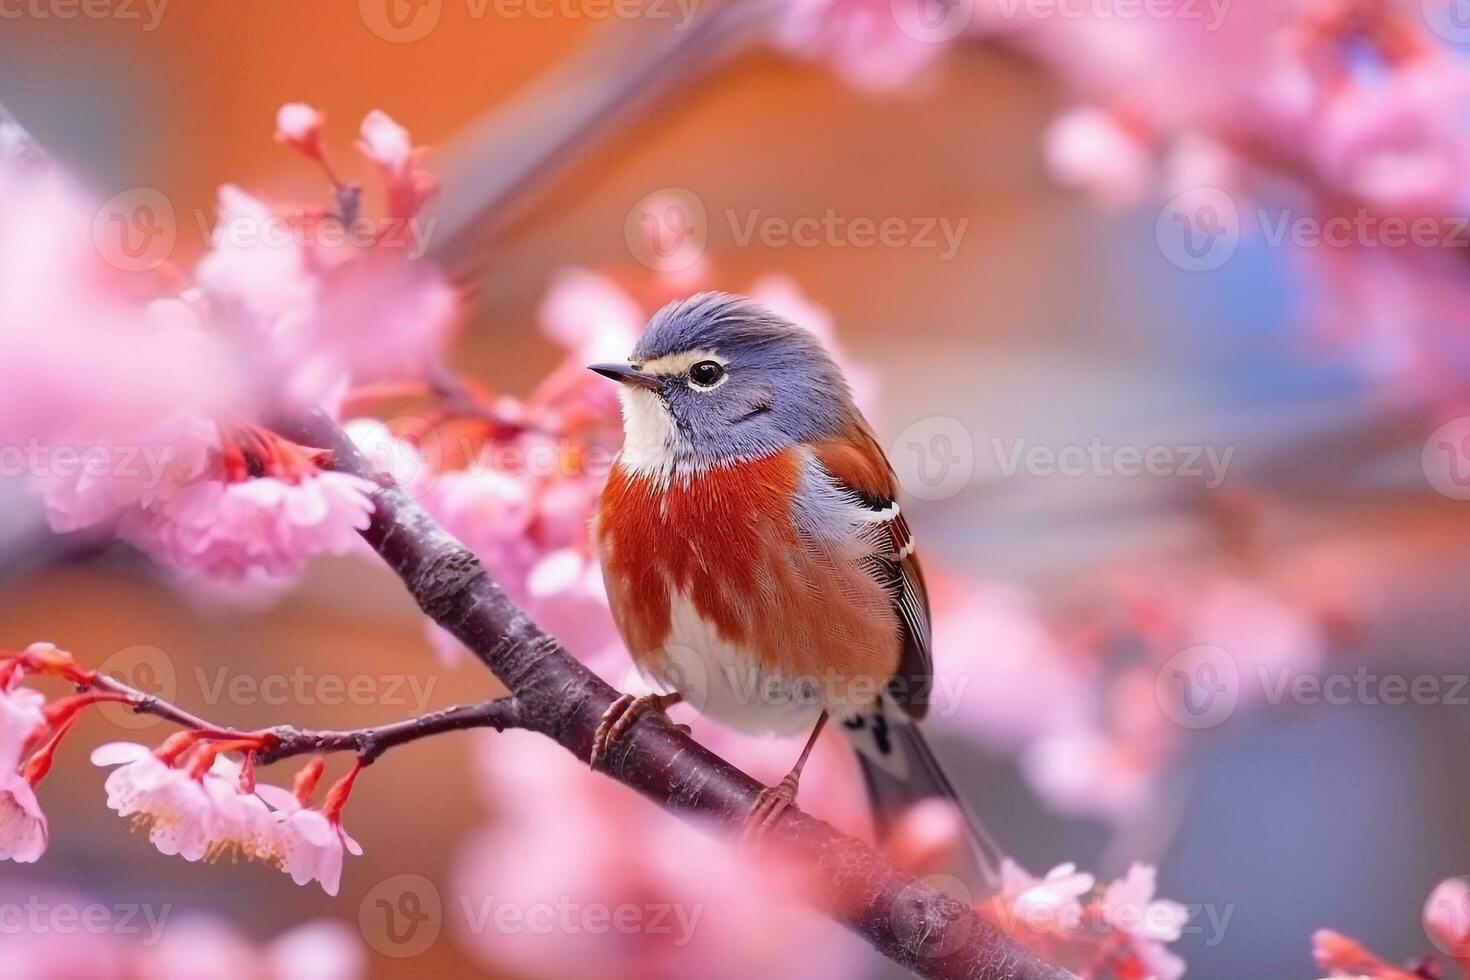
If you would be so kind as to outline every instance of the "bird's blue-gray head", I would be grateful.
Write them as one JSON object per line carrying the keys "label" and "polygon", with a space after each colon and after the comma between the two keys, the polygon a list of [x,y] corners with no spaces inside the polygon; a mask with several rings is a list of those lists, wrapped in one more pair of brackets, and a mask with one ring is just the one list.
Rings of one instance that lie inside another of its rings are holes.
{"label": "bird's blue-gray head", "polygon": [[745,298],[708,291],[668,305],[653,316],[627,363],[591,365],[593,371],[620,382],[625,426],[624,465],[638,471],[666,476],[772,454],[792,445],[839,432],[851,421],[853,410],[849,390],[837,366],[812,334]]}

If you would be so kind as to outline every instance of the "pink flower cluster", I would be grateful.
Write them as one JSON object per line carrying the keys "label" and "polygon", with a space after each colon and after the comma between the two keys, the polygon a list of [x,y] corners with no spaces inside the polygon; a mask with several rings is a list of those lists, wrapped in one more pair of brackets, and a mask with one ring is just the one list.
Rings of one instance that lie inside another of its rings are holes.
{"label": "pink flower cluster", "polygon": [[[873,954],[804,904],[800,875],[776,861],[736,854],[724,840],[689,824],[586,768],[547,740],[512,731],[486,739],[478,752],[480,785],[493,817],[469,839],[456,863],[452,887],[468,914],[455,918],[461,944],[491,969],[531,978],[597,976],[615,980],[653,980],[695,976],[719,980],[768,975],[834,978],[857,976]],[[865,819],[863,797],[846,747],[838,736],[818,747],[802,787],[815,812],[849,828]],[[719,751],[737,750],[732,757],[759,777],[775,780],[790,763],[788,747],[753,739],[735,739],[697,720],[698,738],[714,737]],[[500,896],[514,896],[514,908],[501,908]]]}
{"label": "pink flower cluster", "polygon": [[[155,751],[134,743],[110,743],[97,748],[90,758],[98,767],[116,767],[105,782],[108,808],[148,830],[150,840],[161,853],[199,862],[234,854],[274,865],[303,885],[316,880],[329,895],[338,893],[345,851],[360,856],[361,848],[341,826],[341,815],[362,766],[357,766],[330,788],[320,810],[307,805],[325,768],[316,758],[299,773],[294,792],[254,782],[254,752],[271,743],[271,735],[235,737],[188,729],[173,736]],[[88,689],[98,682],[98,675],[82,669],[68,653],[46,643],[34,644],[21,653],[0,656],[0,859],[28,863],[38,860],[48,845],[49,827],[33,788],[46,775],[60,743],[83,709],[101,701],[127,701],[126,695],[94,691],[49,703],[40,692],[19,682],[28,674],[55,676]],[[247,753],[243,767],[225,753]]]}
{"label": "pink flower cluster", "polygon": [[343,554],[357,547],[357,532],[367,526],[372,510],[370,482],[320,468],[319,455],[266,430],[250,426],[223,429],[197,416],[181,415],[143,432],[131,467],[78,468],[34,480],[53,530],[70,531],[104,525],[163,565],[174,570],[236,581],[255,571],[278,576],[298,572],[311,557],[324,553]]}
{"label": "pink flower cluster", "polygon": [[1179,939],[1188,920],[1188,910],[1177,902],[1156,898],[1156,869],[1135,862],[1123,877],[1097,891],[1094,875],[1080,872],[1071,863],[1058,866],[1039,879],[1008,859],[1003,863],[1001,892],[980,907],[1001,928],[1055,964],[1083,976],[1178,980],[1185,972],[1184,961],[1165,947]]}
{"label": "pink flower cluster", "polygon": [[1445,977],[1441,960],[1452,962],[1462,977],[1470,978],[1470,883],[1464,878],[1450,878],[1440,883],[1426,899],[1423,909],[1424,931],[1439,953],[1432,955],[1422,955],[1401,965],[1388,962],[1351,937],[1329,929],[1318,930],[1312,937],[1312,953],[1317,964],[1329,977],[1371,980],[1421,980],[1426,977]]}
{"label": "pink flower cluster", "polygon": [[[994,584],[963,581],[932,566],[928,569],[935,612],[936,645],[945,660],[930,712],[932,723],[1016,758],[1029,783],[1055,812],[1122,823],[1156,806],[1159,786],[1197,737],[1267,703],[1271,678],[1315,674],[1326,664],[1327,631],[1335,626],[1332,596],[1303,594],[1266,579],[1224,576],[1209,570],[1120,573],[1112,578],[1112,596],[1084,620],[1063,624],[1022,591]],[[1218,669],[1217,683],[1229,682],[1230,701],[1197,720],[1183,700],[1204,692],[1181,684],[1209,681]]]}
{"label": "pink flower cluster", "polygon": [[232,411],[249,406],[248,390],[224,340],[181,328],[161,309],[137,300],[137,277],[109,262],[106,236],[117,232],[107,219],[112,213],[125,222],[155,218],[146,202],[108,212],[30,143],[28,135],[0,112],[0,260],[0,440],[10,447],[70,438],[79,433],[102,434],[110,444],[131,439],[137,431],[176,411]]}
{"label": "pink flower cluster", "polygon": [[223,855],[238,855],[278,867],[300,886],[316,881],[329,896],[338,894],[345,854],[362,855],[361,847],[342,827],[339,813],[358,771],[354,770],[330,791],[322,809],[305,806],[322,770],[319,760],[304,770],[295,793],[265,784],[255,785],[252,772],[220,754],[207,742],[199,743],[196,733],[184,732],[154,751],[134,743],[111,743],[94,750],[91,759],[97,767],[118,767],[106,778],[107,807],[148,829],[150,841],[162,854],[179,856],[188,861],[214,860]]}
{"label": "pink flower cluster", "polygon": [[[94,212],[46,162],[13,153],[0,161],[0,192],[23,205],[0,217],[0,413],[6,440],[32,447],[30,482],[42,497],[50,527],[62,533],[104,526],[174,570],[230,580],[295,573],[314,555],[351,550],[372,511],[368,482],[323,469],[318,455],[244,420],[271,406],[309,406],[338,397],[348,384],[418,376],[442,350],[460,314],[456,289],[414,252],[428,241],[418,213],[436,185],[405,130],[379,111],[363,121],[358,148],[381,179],[386,214],[373,220],[362,213],[359,190],[338,179],[327,158],[319,112],[296,103],[280,111],[277,138],[322,166],[337,193],[333,208],[278,209],[230,185],[221,189],[219,219],[191,287],[159,295],[145,306],[133,301],[139,285],[101,260],[87,224]],[[11,394],[25,403],[12,413],[3,409]]]}
{"label": "pink flower cluster", "polygon": [[[784,7],[776,32],[778,41],[795,52],[824,59],[842,77],[868,90],[908,88],[947,43],[974,41],[1023,55],[1049,72],[1072,107],[1055,120],[1045,138],[1045,157],[1054,178],[1110,210],[1168,201],[1165,219],[1197,223],[1199,232],[1260,243],[1276,232],[1244,218],[1254,212],[1287,221],[1290,236],[1276,243],[1307,289],[1309,327],[1354,357],[1366,375],[1415,382],[1431,401],[1463,396],[1463,375],[1450,367],[1470,332],[1470,280],[1461,257],[1470,238],[1461,219],[1470,203],[1470,65],[1446,41],[1455,5],[1434,0],[1419,4],[1369,0],[1243,0],[1218,8],[1184,3],[1153,5],[1145,16],[1120,16],[1105,5],[1063,15],[1057,6],[984,0],[938,5],[919,0],[799,0]],[[1299,237],[1336,227],[1327,245]]]}
{"label": "pink flower cluster", "polygon": [[26,863],[36,862],[44,852],[48,841],[48,825],[35,794],[31,775],[22,769],[23,755],[47,726],[43,708],[45,699],[39,692],[19,685],[19,671],[11,670],[7,679],[5,671],[0,671],[0,859]]}

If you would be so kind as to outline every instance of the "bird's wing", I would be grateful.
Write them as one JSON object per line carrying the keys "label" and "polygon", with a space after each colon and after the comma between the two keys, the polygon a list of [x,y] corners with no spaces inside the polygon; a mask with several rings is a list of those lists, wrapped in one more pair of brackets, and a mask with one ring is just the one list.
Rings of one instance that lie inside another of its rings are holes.
{"label": "bird's wing", "polygon": [[889,688],[889,699],[903,708],[909,718],[923,718],[928,708],[933,675],[932,640],[929,601],[911,530],[898,505],[896,478],[875,436],[865,424],[856,423],[842,435],[817,442],[812,448],[819,463],[856,504],[871,514],[880,535],[876,551],[870,560],[872,573],[885,585],[894,604],[902,633],[901,660]]}

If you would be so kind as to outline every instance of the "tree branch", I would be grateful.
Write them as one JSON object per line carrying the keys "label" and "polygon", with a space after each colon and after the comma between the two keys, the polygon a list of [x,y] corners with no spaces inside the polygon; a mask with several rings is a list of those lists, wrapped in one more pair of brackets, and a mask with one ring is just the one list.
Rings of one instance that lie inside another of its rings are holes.
{"label": "tree branch", "polygon": [[379,726],[339,731],[314,731],[285,726],[249,731],[215,725],[165,700],[139,690],[109,675],[94,673],[80,689],[118,695],[135,713],[152,715],[204,734],[211,739],[231,740],[261,738],[263,746],[256,754],[257,764],[266,765],[304,754],[353,751],[364,765],[370,764],[389,749],[414,741],[447,732],[479,728],[493,728],[498,731],[522,727],[520,702],[514,697],[503,697],[477,703],[447,707],[416,717]]}
{"label": "tree branch", "polygon": [[[321,413],[279,424],[279,431],[301,443],[331,451],[333,468],[375,481],[375,513],[363,536],[396,572],[425,613],[459,639],[504,683],[518,702],[520,726],[548,736],[586,762],[597,723],[618,694],[531,621],[488,576],[477,557],[443,529],[385,474],[375,472],[337,424]],[[772,827],[772,840],[805,854],[816,872],[823,909],[888,957],[924,977],[960,980],[1061,980],[1072,975],[1048,964],[1010,939],[971,909],[918,879],[889,865],[874,849],[793,808]],[[606,773],[675,813],[709,817],[731,827],[740,826],[763,786],[679,731],[658,714],[643,715],[609,753]]]}

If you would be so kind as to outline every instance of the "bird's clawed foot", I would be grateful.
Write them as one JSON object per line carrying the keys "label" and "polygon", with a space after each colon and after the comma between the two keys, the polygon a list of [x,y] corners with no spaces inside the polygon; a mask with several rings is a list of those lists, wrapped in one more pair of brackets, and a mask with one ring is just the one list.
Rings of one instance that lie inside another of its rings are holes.
{"label": "bird's clawed foot", "polygon": [[740,844],[741,848],[748,848],[758,843],[765,833],[786,810],[794,805],[799,787],[799,771],[792,771],[774,787],[767,787],[759,794],[747,817],[741,836]]}
{"label": "bird's clawed foot", "polygon": [[[609,707],[602,717],[594,734],[589,759],[589,765],[593,770],[600,768],[612,746],[620,739],[639,717],[650,710],[663,711],[682,700],[682,694],[673,693],[669,694],[652,694],[637,696],[622,694]],[[676,725],[676,729],[688,733],[688,726]]]}

